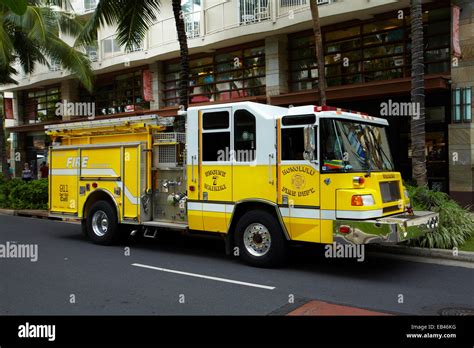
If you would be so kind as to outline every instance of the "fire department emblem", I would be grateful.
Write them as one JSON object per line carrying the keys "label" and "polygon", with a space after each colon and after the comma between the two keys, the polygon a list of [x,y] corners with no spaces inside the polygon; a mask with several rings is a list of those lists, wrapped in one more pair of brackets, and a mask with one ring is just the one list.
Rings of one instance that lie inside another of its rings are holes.
{"label": "fire department emblem", "polygon": [[303,175],[299,174],[295,174],[292,178],[292,184],[293,188],[297,190],[301,190],[304,189],[305,185],[305,179]]}

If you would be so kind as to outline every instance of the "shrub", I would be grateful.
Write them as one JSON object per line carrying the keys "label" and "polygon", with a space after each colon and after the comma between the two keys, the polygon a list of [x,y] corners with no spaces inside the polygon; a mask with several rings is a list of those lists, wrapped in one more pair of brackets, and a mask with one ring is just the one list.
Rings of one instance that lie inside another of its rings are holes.
{"label": "shrub", "polygon": [[470,237],[474,235],[474,222],[471,216],[469,209],[463,208],[446,194],[442,192],[432,191],[425,187],[418,187],[406,185],[414,210],[430,210],[439,213],[440,218],[439,227],[432,232],[412,241],[411,244],[416,246],[432,248],[450,249],[454,247],[459,247],[467,241]]}
{"label": "shrub", "polygon": [[36,180],[25,182],[20,179],[4,180],[0,178],[0,208],[21,209],[47,209],[48,199],[48,179]]}

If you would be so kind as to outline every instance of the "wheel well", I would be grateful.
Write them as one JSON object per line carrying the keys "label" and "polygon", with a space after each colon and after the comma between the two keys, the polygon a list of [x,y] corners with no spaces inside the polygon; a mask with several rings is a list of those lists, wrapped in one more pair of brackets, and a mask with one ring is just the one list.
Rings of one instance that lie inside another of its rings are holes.
{"label": "wheel well", "polygon": [[92,205],[98,201],[105,201],[109,203],[114,207],[115,207],[117,213],[117,217],[119,220],[119,213],[117,205],[115,201],[108,192],[99,189],[90,194],[87,199],[84,205],[82,218],[83,220],[87,219],[87,215]]}
{"label": "wheel well", "polygon": [[280,216],[277,212],[277,207],[269,203],[252,201],[239,203],[235,206],[234,211],[232,217],[231,223],[228,230],[226,244],[226,250],[229,254],[234,245],[234,237],[236,226],[241,217],[248,211],[257,210],[262,210],[267,212],[274,216],[276,220],[280,223],[286,239],[289,240],[285,227],[282,220]]}

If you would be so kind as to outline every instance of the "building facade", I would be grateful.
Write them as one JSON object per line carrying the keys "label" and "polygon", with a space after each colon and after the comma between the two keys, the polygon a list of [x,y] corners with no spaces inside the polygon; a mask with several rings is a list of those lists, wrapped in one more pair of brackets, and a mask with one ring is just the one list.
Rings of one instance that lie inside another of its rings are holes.
{"label": "building facade", "polygon": [[[182,0],[190,52],[190,105],[248,100],[282,106],[312,104],[318,104],[318,78],[311,18],[308,0]],[[50,141],[44,134],[44,125],[82,119],[75,114],[57,116],[57,102],[92,103],[97,119],[151,113],[167,116],[177,115],[179,95],[179,49],[171,6],[164,2],[157,22],[151,26],[142,46],[127,52],[117,44],[114,28],[101,28],[97,43],[86,50],[96,74],[95,90],[90,94],[66,71],[56,64],[38,69],[34,74],[17,76],[19,86],[5,86],[5,109],[12,151],[11,158],[16,171],[21,170],[21,161],[36,162],[46,156]],[[328,104],[381,116],[383,106],[410,103],[411,77],[411,42],[409,0],[319,0],[328,88]],[[424,2],[426,114],[426,147],[429,187],[447,192],[464,204],[473,203],[474,181],[471,168],[474,161],[474,128],[472,124],[472,86],[474,82],[474,38],[473,5],[471,0],[446,1],[441,0]],[[397,168],[407,180],[411,177],[409,115],[389,115],[391,146]],[[74,12],[85,17],[90,16],[97,2],[93,0],[74,0],[72,4]]]}

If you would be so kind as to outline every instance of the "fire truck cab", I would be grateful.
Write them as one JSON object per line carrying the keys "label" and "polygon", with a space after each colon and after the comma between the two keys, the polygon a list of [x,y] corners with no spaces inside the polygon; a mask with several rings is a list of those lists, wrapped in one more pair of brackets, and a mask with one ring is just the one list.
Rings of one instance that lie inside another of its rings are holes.
{"label": "fire truck cab", "polygon": [[237,253],[244,261],[257,266],[273,266],[283,263],[289,242],[366,244],[371,243],[396,243],[415,238],[438,226],[438,213],[413,211],[400,174],[395,171],[386,132],[387,120],[335,108],[311,106],[284,108],[249,102],[190,107],[186,113],[186,132],[173,132],[171,120],[155,116],[128,117],[111,120],[80,122],[49,126],[47,132],[56,141],[50,150],[50,214],[54,216],[72,216],[82,220],[84,232],[96,243],[107,244],[115,242],[126,225],[152,238],[160,230],[194,231],[218,234],[225,238],[227,253]]}

